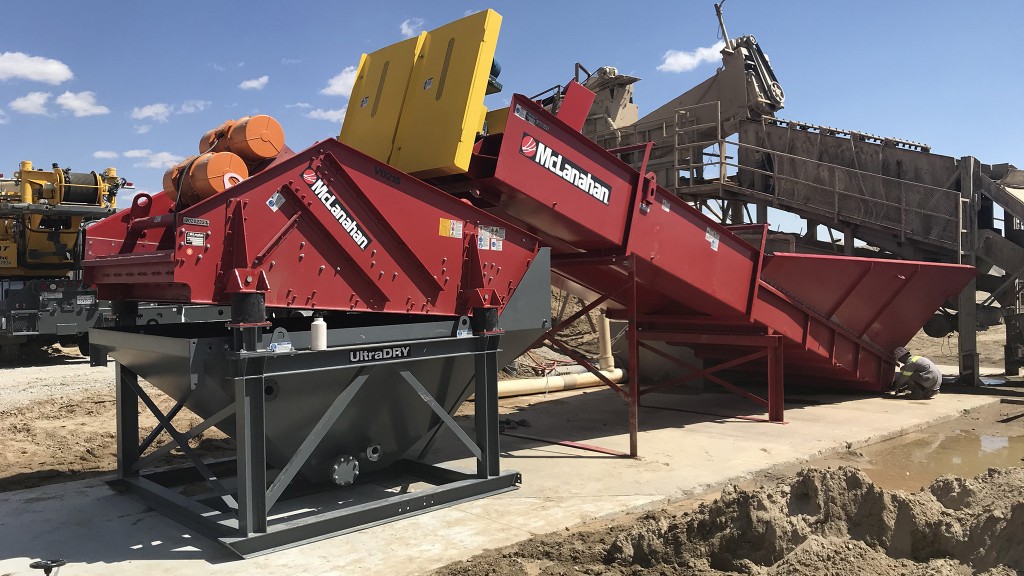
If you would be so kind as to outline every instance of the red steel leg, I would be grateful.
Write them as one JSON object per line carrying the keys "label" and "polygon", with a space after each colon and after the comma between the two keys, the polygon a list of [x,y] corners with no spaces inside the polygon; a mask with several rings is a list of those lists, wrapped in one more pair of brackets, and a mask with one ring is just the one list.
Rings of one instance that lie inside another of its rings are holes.
{"label": "red steel leg", "polygon": [[630,270],[629,305],[630,314],[628,336],[628,354],[630,359],[629,374],[629,402],[630,456],[634,458],[638,457],[638,412],[640,392],[639,387],[639,359],[638,332],[637,287],[635,273],[635,258],[629,258]]}

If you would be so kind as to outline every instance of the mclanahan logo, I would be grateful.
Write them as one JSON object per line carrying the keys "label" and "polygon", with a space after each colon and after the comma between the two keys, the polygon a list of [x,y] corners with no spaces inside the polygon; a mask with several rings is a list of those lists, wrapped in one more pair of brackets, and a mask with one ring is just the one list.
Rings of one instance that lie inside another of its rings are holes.
{"label": "mclanahan logo", "polygon": [[521,153],[586,193],[608,206],[610,198],[610,189],[607,184],[595,177],[589,172],[535,138],[524,133],[521,143]]}
{"label": "mclanahan logo", "polygon": [[311,190],[324,205],[361,250],[365,251],[372,241],[353,217],[350,212],[337,198],[312,168],[306,168],[302,174],[302,178]]}

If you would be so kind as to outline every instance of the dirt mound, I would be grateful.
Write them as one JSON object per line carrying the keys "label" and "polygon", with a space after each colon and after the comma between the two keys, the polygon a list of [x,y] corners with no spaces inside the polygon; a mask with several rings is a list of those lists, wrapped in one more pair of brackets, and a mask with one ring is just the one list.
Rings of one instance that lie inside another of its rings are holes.
{"label": "dirt mound", "polygon": [[844,467],[836,469],[806,468],[787,481],[749,491],[728,486],[717,499],[681,516],[655,513],[640,517],[631,527],[582,534],[567,543],[563,536],[538,538],[472,563],[447,566],[439,574],[499,574],[715,575],[724,574],[775,575],[783,576],[820,574],[929,575],[985,574],[989,576],[1011,575],[1024,568],[1024,549],[1019,542],[1024,530],[1024,468],[994,469],[973,479],[942,477],[927,490],[911,494],[880,489],[856,468]]}

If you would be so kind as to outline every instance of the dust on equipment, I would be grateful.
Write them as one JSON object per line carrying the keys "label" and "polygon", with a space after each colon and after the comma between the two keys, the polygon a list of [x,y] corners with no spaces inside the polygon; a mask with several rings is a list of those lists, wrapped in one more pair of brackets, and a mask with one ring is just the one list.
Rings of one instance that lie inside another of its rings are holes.
{"label": "dust on equipment", "polygon": [[[188,526],[246,557],[513,489],[520,475],[499,469],[496,371],[557,328],[549,325],[551,270],[563,284],[631,322],[632,367],[641,336],[697,346],[698,353],[717,360],[750,346],[771,347],[772,418],[781,418],[782,370],[870,390],[892,376],[888,329],[924,320],[961,280],[970,268],[899,262],[865,271],[860,259],[774,257],[667,193],[646,170],[635,170],[580,134],[594,95],[576,82],[568,86],[556,116],[520,94],[503,110],[487,111],[483,95],[498,88],[494,54],[501,17],[490,9],[362,57],[342,134],[295,153],[282,144],[264,147],[260,122],[221,126],[201,136],[200,154],[233,154],[241,160],[192,160],[171,171],[164,192],[138,195],[127,210],[92,227],[86,249],[86,277],[121,308],[122,326],[92,332],[95,362],[117,362],[119,482]],[[137,301],[231,304],[230,322],[145,327],[131,325]],[[238,457],[227,463],[204,462],[187,442],[214,425],[235,439]],[[443,434],[476,460],[476,470],[463,472],[424,462]],[[633,368],[628,390],[609,383],[631,403],[631,452],[636,455],[636,409],[641,389]],[[475,432],[465,433],[452,416],[470,393],[475,395]],[[153,472],[152,463],[177,446],[188,456],[191,466]],[[137,414],[140,399],[162,423],[140,443]],[[177,401],[165,414],[137,383],[140,376]],[[177,430],[170,420],[184,406],[204,419],[190,430]],[[806,277],[826,275],[838,297],[798,286]],[[402,494],[387,489],[419,479],[431,487]],[[160,431],[173,441],[156,450],[150,447]],[[277,153],[255,161],[246,148]],[[878,303],[879,289],[893,296]]]}

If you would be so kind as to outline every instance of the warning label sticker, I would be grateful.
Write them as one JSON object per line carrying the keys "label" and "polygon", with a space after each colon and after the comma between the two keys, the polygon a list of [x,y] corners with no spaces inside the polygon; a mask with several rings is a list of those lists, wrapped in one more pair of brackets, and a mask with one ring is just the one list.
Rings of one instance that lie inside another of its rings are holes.
{"label": "warning label sticker", "polygon": [[443,237],[458,238],[463,238],[463,222],[464,221],[444,218],[440,218],[439,229],[439,235]]}
{"label": "warning label sticker", "polygon": [[273,212],[277,212],[283,203],[284,205],[285,200],[284,196],[279,192],[275,192],[267,201],[266,203]]}
{"label": "warning label sticker", "polygon": [[720,237],[720,233],[709,226],[706,230],[706,234],[705,237],[708,242],[712,250],[718,251]]}
{"label": "warning label sticker", "polygon": [[503,251],[503,241],[505,238],[506,230],[501,227],[493,227],[481,226],[478,232],[478,249],[483,250]]}

